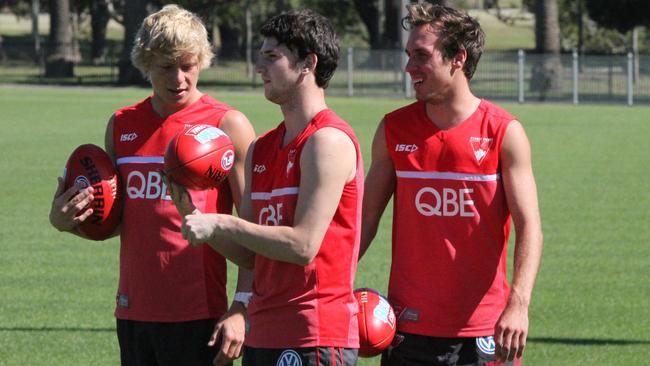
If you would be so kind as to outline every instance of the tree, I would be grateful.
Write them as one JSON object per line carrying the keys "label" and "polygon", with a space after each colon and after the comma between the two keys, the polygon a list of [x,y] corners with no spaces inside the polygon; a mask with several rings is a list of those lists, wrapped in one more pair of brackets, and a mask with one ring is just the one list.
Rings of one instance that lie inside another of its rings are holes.
{"label": "tree", "polygon": [[646,26],[650,25],[650,2],[646,0],[620,0],[616,1],[606,0],[585,0],[585,4],[590,17],[600,25],[607,28],[612,28],[617,30],[623,34],[638,26]]}
{"label": "tree", "polygon": [[106,54],[106,36],[108,23],[110,19],[109,0],[92,0],[90,5],[91,23],[91,35],[92,39],[91,48],[91,56],[93,63],[98,64],[104,62]]}
{"label": "tree", "polygon": [[74,77],[74,63],[75,57],[73,47],[73,37],[71,23],[70,5],[69,0],[50,0],[50,31],[49,44],[45,68],[45,77]]}
{"label": "tree", "polygon": [[383,48],[382,42],[383,28],[382,24],[383,12],[382,4],[384,0],[353,0],[354,6],[365,26],[369,37],[368,42],[372,49],[378,49]]}
{"label": "tree", "polygon": [[144,84],[145,80],[143,75],[138,69],[134,67],[131,61],[130,56],[137,31],[147,14],[147,0],[130,0],[125,2],[124,17],[124,25],[125,29],[124,33],[123,48],[119,63],[119,69],[118,84]]}
{"label": "tree", "polygon": [[557,0],[536,0],[535,7],[535,36],[536,52],[540,54],[541,58],[534,67],[531,79],[531,90],[540,92],[540,99],[544,100],[548,91],[556,91],[562,88],[563,73],[560,55],[560,32],[558,12],[558,4]]}

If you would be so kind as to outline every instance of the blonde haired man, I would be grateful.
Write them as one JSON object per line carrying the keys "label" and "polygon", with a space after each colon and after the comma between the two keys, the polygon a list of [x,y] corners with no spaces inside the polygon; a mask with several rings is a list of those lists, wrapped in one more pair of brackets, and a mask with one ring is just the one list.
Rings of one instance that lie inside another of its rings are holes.
{"label": "blonde haired man", "polygon": [[[131,60],[151,82],[153,93],[142,101],[116,111],[108,122],[105,141],[106,150],[116,163],[123,182],[124,203],[122,224],[115,234],[120,236],[120,276],[116,299],[117,330],[123,365],[210,365],[214,361],[221,363],[239,355],[244,335],[244,307],[235,301],[227,314],[226,273],[225,259],[207,246],[190,247],[179,232],[182,220],[172,201],[160,173],[167,144],[176,133],[192,124],[211,124],[225,131],[234,143],[236,155],[235,164],[227,182],[214,191],[189,191],[195,203],[202,212],[231,213],[233,204],[238,208],[244,186],[244,158],[254,135],[254,130],[243,113],[200,92],[197,86],[200,71],[208,67],[213,56],[205,28],[197,16],[172,4],[147,17],[138,31]],[[80,235],[75,227],[93,212],[90,208],[76,217],[93,198],[92,187],[79,191],[76,186],[64,192],[60,179],[50,215],[51,224],[58,229]],[[224,339],[219,347],[214,347],[218,338]],[[248,291],[249,281],[242,287]]]}

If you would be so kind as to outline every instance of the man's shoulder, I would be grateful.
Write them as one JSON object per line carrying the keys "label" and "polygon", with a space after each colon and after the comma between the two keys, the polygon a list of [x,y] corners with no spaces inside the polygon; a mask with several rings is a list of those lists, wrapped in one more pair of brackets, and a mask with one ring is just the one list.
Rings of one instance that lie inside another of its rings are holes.
{"label": "man's shoulder", "polygon": [[483,98],[481,101],[480,107],[484,112],[487,115],[497,120],[505,122],[509,122],[516,119],[516,117],[499,105]]}
{"label": "man's shoulder", "polygon": [[117,109],[113,116],[114,120],[119,121],[126,119],[135,115],[140,115],[144,113],[150,109],[149,102],[150,104],[150,97],[148,97],[131,105],[127,106]]}
{"label": "man's shoulder", "polygon": [[406,119],[411,120],[418,119],[425,107],[423,102],[416,101],[412,103],[392,111],[386,114],[383,119],[384,123],[387,127],[393,123],[400,124],[400,122]]}
{"label": "man's shoulder", "polygon": [[207,94],[205,94],[199,99],[200,103],[209,108],[221,111],[227,111],[235,109],[235,108],[223,102],[222,102]]}

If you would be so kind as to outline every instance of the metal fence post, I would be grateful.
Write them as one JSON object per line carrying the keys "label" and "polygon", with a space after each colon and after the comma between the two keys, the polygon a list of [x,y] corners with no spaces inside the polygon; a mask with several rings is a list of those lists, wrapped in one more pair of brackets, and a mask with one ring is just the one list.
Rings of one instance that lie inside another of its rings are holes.
{"label": "metal fence post", "polygon": [[576,49],[573,49],[572,56],[573,65],[572,69],[573,79],[573,104],[579,104],[578,84],[579,70],[579,64],[578,53]]}
{"label": "metal fence post", "polygon": [[406,64],[408,61],[408,59],[405,53],[401,53],[402,66],[403,84],[404,94],[406,98],[411,98],[412,96],[412,81],[409,73],[405,72],[405,68]]}
{"label": "metal fence post", "polygon": [[523,49],[518,49],[518,72],[517,76],[518,92],[518,103],[524,103],[524,77],[525,57],[525,53]]}
{"label": "metal fence post", "polygon": [[354,94],[353,79],[353,59],[354,61],[353,52],[353,47],[348,47],[347,60],[347,95],[351,98]]}
{"label": "metal fence post", "polygon": [[634,82],[633,63],[634,62],[633,57],[633,55],[630,51],[627,55],[627,104],[630,106],[634,105],[633,104],[633,86]]}

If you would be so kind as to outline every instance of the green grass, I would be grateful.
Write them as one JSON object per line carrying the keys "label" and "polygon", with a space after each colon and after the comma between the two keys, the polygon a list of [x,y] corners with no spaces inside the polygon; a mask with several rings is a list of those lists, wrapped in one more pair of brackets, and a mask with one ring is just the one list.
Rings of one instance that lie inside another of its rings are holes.
{"label": "green grass", "polygon": [[[644,364],[650,349],[649,277],[650,273],[650,196],[647,192],[650,170],[648,107],[544,105],[506,105],[523,122],[531,141],[545,235],[544,259],[530,310],[530,337],[525,357],[526,365]],[[119,360],[113,313],[118,267],[118,240],[99,243],[87,242],[51,229],[47,217],[56,181],[71,150],[83,142],[102,144],[106,119],[117,108],[145,97],[148,89],[39,88],[0,87],[0,218],[0,366],[38,364],[63,365],[117,365]],[[369,147],[376,125],[383,114],[408,102],[404,100],[329,98],[330,106],[353,124],[363,147],[366,165],[370,162]],[[385,291],[390,262],[390,212],[386,212],[375,244],[360,264],[356,284]],[[253,122],[259,135],[281,121],[277,107],[265,101],[261,93],[229,93],[209,89],[210,93],[242,110]],[[359,361],[360,365],[378,365],[377,359]]]}

